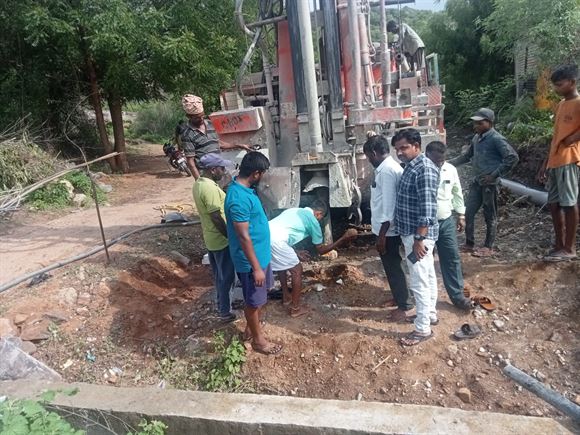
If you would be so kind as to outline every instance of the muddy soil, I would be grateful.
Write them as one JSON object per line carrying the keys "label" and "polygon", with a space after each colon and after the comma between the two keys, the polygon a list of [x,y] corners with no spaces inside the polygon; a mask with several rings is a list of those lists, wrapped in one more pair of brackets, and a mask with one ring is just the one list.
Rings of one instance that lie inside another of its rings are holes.
{"label": "muddy soil", "polygon": [[[265,330],[270,339],[284,344],[283,353],[268,358],[248,350],[243,372],[244,391],[305,397],[424,404],[530,415],[561,416],[557,411],[501,374],[501,365],[508,360],[571,399],[580,402],[580,336],[579,263],[545,264],[538,259],[551,244],[551,223],[545,211],[521,202],[517,207],[502,206],[496,257],[482,260],[466,255],[462,257],[466,279],[477,294],[488,296],[499,306],[493,313],[478,309],[462,313],[451,305],[440,282],[439,302],[440,324],[434,328],[435,336],[416,348],[403,348],[397,340],[413,327],[388,321],[390,295],[379,259],[370,244],[359,242],[341,252],[337,260],[314,261],[306,265],[304,302],[311,308],[308,315],[292,320],[277,300],[267,304]],[[49,364],[67,380],[124,386],[158,385],[167,388],[199,388],[199,362],[211,349],[215,331],[224,331],[228,337],[242,332],[245,323],[242,319],[224,326],[214,315],[213,290],[209,266],[200,265],[204,250],[199,228],[154,230],[137,235],[112,249],[112,263],[106,266],[102,255],[56,270],[50,280],[30,288],[21,286],[0,295],[0,316],[16,321],[18,334],[36,335],[34,356]],[[137,173],[118,184],[119,205],[127,200],[127,214],[141,203],[135,186],[159,196],[172,181]],[[483,327],[483,334],[473,341],[455,342],[450,335],[466,321]],[[472,398],[466,403],[457,396],[458,388],[468,387]],[[174,251],[193,259],[192,265],[184,265]],[[185,186],[178,179],[179,191],[184,200]],[[478,222],[478,240],[482,239],[483,224]],[[52,223],[47,221],[45,229],[48,238]],[[326,288],[316,291],[317,282]]]}

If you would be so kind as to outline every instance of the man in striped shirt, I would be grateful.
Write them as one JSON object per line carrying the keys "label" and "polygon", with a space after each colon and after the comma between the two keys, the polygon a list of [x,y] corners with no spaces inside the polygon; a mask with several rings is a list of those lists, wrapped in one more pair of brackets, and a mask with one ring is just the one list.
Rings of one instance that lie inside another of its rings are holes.
{"label": "man in striped shirt", "polygon": [[432,337],[431,325],[438,324],[436,308],[437,294],[437,281],[435,273],[433,252],[438,235],[437,204],[437,194],[439,183],[439,169],[421,152],[421,136],[417,130],[411,128],[398,131],[391,141],[396,150],[397,156],[405,165],[399,184],[396,201],[395,218],[397,231],[401,237],[405,250],[409,272],[409,286],[414,295],[416,304],[415,330],[407,336],[401,339],[401,343],[406,346],[413,346]]}

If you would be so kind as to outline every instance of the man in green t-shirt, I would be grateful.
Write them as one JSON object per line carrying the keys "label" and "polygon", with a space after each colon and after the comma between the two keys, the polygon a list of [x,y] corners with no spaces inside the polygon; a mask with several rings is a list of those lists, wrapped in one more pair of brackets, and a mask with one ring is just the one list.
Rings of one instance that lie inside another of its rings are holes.
{"label": "man in green t-shirt", "polygon": [[217,184],[224,176],[226,167],[232,166],[232,162],[224,159],[215,153],[210,153],[203,156],[200,160],[202,171],[201,175],[193,185],[193,197],[200,218],[204,242],[209,253],[209,258],[213,273],[217,296],[218,314],[220,319],[227,322],[235,320],[236,316],[231,312],[230,297],[230,292],[235,279],[235,272],[233,263],[230,255],[224,210],[225,193]]}

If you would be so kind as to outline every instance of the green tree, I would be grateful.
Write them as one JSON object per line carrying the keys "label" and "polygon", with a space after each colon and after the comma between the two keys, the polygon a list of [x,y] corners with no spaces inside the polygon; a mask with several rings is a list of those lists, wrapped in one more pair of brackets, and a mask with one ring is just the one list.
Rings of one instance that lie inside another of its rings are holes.
{"label": "green tree", "polygon": [[535,46],[542,66],[552,66],[563,63],[580,61],[580,0],[494,0],[494,11],[484,20],[484,27],[490,33],[489,48],[511,59],[514,54],[514,48],[518,42]]}

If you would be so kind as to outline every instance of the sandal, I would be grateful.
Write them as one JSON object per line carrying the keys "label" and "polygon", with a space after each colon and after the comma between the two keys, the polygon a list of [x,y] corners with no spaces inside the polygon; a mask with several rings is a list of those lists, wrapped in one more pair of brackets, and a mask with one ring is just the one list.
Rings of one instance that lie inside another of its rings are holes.
{"label": "sandal", "polygon": [[429,339],[433,337],[434,335],[433,331],[428,335],[423,335],[417,332],[418,331],[413,331],[413,332],[404,337],[400,340],[401,345],[406,346],[414,346]]}
{"label": "sandal", "polygon": [[564,251],[558,251],[554,252],[551,252],[545,256],[543,258],[544,261],[549,262],[558,262],[574,260],[577,258],[576,254],[572,254]]}
{"label": "sandal", "polygon": [[475,248],[473,245],[463,245],[460,249],[460,251],[466,253],[470,253],[474,252]]}
{"label": "sandal", "polygon": [[454,337],[458,340],[472,339],[476,337],[482,333],[482,331],[480,327],[476,325],[471,325],[466,323],[461,326],[461,328],[453,333]]}
{"label": "sandal", "polygon": [[[415,315],[411,315],[413,316],[407,316],[404,320],[408,323],[413,323],[415,320],[417,316]],[[430,319],[430,325],[435,326],[439,324],[439,320],[438,318],[434,320],[432,319]]]}
{"label": "sandal", "polygon": [[296,318],[306,314],[308,313],[308,309],[307,308],[303,306],[298,306],[300,307],[290,307],[289,310],[289,314],[292,318]]}
{"label": "sandal", "polygon": [[473,303],[480,306],[487,311],[493,311],[497,309],[497,305],[491,301],[488,297],[482,296],[474,296],[470,299],[474,302]]}
{"label": "sandal", "polygon": [[260,353],[266,355],[275,355],[281,352],[283,348],[282,344],[278,344],[270,343],[268,347],[263,348],[259,348],[253,345],[252,343],[252,348],[255,352]]}

